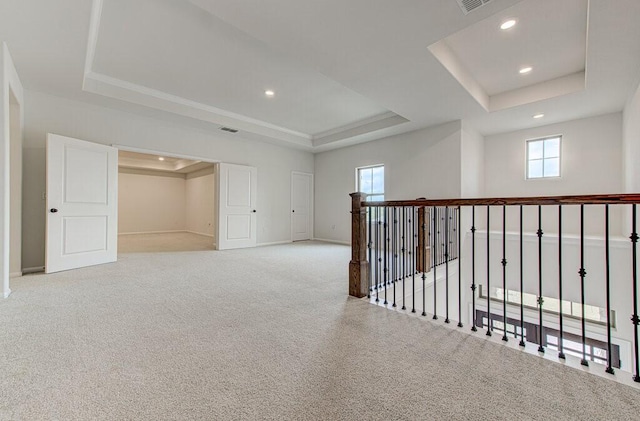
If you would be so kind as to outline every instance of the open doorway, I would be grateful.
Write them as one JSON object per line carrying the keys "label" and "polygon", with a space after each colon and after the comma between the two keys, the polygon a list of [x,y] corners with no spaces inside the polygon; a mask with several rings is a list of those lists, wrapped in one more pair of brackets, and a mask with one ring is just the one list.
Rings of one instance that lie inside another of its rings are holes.
{"label": "open doorway", "polygon": [[215,164],[197,160],[120,150],[118,160],[118,253],[194,251],[215,250],[216,226],[217,221]]}

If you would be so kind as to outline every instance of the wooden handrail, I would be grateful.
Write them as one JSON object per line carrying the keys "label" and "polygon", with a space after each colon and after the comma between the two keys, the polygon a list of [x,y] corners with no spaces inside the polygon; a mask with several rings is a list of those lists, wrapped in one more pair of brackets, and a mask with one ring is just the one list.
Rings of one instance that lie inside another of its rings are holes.
{"label": "wooden handrail", "polygon": [[[640,204],[640,194],[613,194],[591,195],[554,196],[532,197],[481,198],[463,199],[426,199],[389,201],[375,202],[363,201],[361,205],[364,207],[388,207],[413,206],[417,207],[430,206],[475,206],[528,205],[574,205],[587,204],[591,205],[620,204]],[[366,194],[362,193],[362,197],[366,197]]]}

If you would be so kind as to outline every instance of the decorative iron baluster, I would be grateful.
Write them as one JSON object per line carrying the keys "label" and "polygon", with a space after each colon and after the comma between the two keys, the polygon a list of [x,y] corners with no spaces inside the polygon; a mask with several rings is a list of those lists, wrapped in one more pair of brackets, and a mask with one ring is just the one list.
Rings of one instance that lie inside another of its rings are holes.
{"label": "decorative iron baluster", "polygon": [[611,319],[610,296],[610,247],[609,241],[610,237],[609,226],[609,206],[608,203],[605,207],[605,270],[606,292],[607,327],[607,362],[606,373],[614,374],[614,370],[612,366],[612,353],[611,330]]}
{"label": "decorative iron baluster", "polygon": [[584,279],[586,275],[586,271],[584,267],[584,207],[583,203],[580,207],[580,258],[581,266],[579,272],[581,280],[581,317],[582,339],[582,354],[581,365],[585,366],[589,366],[586,356],[586,328],[584,312],[585,308],[585,290]]}
{"label": "decorative iron baluster", "polygon": [[634,325],[633,332],[634,330],[634,350],[635,372],[633,379],[636,382],[640,382],[639,351],[638,325],[640,324],[640,321],[637,310],[638,305],[637,300],[637,245],[638,241],[636,204],[632,204],[632,232],[631,236],[632,246],[632,262],[633,266],[632,270],[633,288],[633,313],[631,320]]}
{"label": "decorative iron baluster", "polygon": [[405,306],[406,296],[405,290],[406,272],[406,263],[407,265],[406,256],[406,247],[407,213],[407,208],[402,206],[402,310],[406,310],[406,304]]}
{"label": "decorative iron baluster", "polygon": [[523,206],[521,205],[519,206],[520,226],[519,238],[520,246],[520,305],[520,329],[521,339],[518,346],[525,346],[524,325],[524,315],[523,292],[524,288],[523,283],[524,283],[523,270],[524,265],[523,258]]}
{"label": "decorative iron baluster", "polygon": [[388,261],[388,252],[389,252],[388,248],[389,244],[388,229],[388,220],[389,208],[384,207],[384,251],[383,255],[384,261],[384,305],[388,305],[387,293],[388,295],[388,282],[389,278]]}
{"label": "decorative iron baluster", "polygon": [[462,297],[461,299],[462,291],[461,263],[461,258],[462,254],[460,250],[461,244],[461,212],[461,208],[459,205],[457,208],[457,231],[458,235],[457,240],[457,244],[454,250],[457,250],[458,266],[458,319],[459,321],[457,326],[460,328],[463,327],[462,318]]}
{"label": "decorative iron baluster", "polygon": [[543,353],[545,352],[545,348],[543,346],[544,341],[543,332],[543,304],[544,302],[542,288],[542,239],[543,235],[542,226],[542,213],[541,209],[542,207],[538,204],[538,228],[537,232],[538,240],[538,259],[539,289],[538,301],[539,313],[539,343],[538,352]]}
{"label": "decorative iron baluster", "polygon": [[488,324],[487,329],[486,336],[492,336],[492,323],[491,310],[490,297],[491,293],[490,288],[490,207],[491,206],[487,205],[487,229],[486,233],[487,237],[487,282],[487,292],[486,290],[487,298],[487,312]]}
{"label": "decorative iron baluster", "polygon": [[397,208],[393,206],[393,229],[392,238],[393,260],[393,272],[392,276],[393,288],[393,302],[392,307],[396,308],[396,285],[398,278],[398,266],[397,239],[398,229]]}
{"label": "decorative iron baluster", "polygon": [[503,335],[502,340],[506,342],[508,341],[507,332],[507,314],[506,307],[507,299],[506,276],[506,268],[507,264],[506,255],[506,207],[507,206],[503,205],[503,230],[502,241],[503,257],[501,261],[502,266],[503,278]]}
{"label": "decorative iron baluster", "polygon": [[379,288],[381,279],[380,272],[381,267],[380,244],[380,232],[381,226],[380,211],[380,207],[375,207],[376,215],[376,229],[375,236],[376,246],[375,250],[376,268],[376,288],[375,286],[376,294],[376,303],[379,302]]}
{"label": "decorative iron baluster", "polygon": [[373,225],[372,216],[373,212],[372,208],[367,208],[368,228],[368,240],[367,244],[368,248],[368,260],[369,264],[368,283],[368,291],[367,298],[370,299],[371,297],[372,286],[373,268],[372,251],[373,253],[372,234],[372,223]]}
{"label": "decorative iron baluster", "polygon": [[434,307],[434,312],[433,319],[437,321],[437,300],[436,302],[437,290],[436,284],[437,278],[437,269],[438,261],[440,260],[438,250],[438,236],[439,232],[438,209],[437,207],[433,207],[433,223],[434,231],[432,235],[433,239],[433,248],[432,252],[434,257],[433,272],[433,285]]}
{"label": "decorative iron baluster", "polygon": [[562,359],[566,359],[565,355],[563,351],[563,339],[564,335],[563,324],[563,313],[562,298],[563,294],[562,281],[562,205],[559,205],[558,208],[559,221],[558,230],[558,252],[559,278],[559,300],[560,304],[559,313],[559,324],[558,353],[558,358]]}
{"label": "decorative iron baluster", "polygon": [[[449,209],[448,205],[445,209],[445,246],[444,244],[445,267],[445,323],[450,323],[449,316],[449,232],[450,226],[449,222],[450,218],[449,213]],[[434,287],[436,282],[434,278]]]}
{"label": "decorative iron baluster", "polygon": [[[412,260],[412,313],[416,313],[415,298],[415,284],[416,266],[415,257],[413,257]],[[411,248],[412,252],[415,252],[416,226],[416,211],[415,207],[412,207],[412,222],[410,221],[411,225],[412,235],[412,244]],[[417,258],[417,254],[415,255]]]}
{"label": "decorative iron baluster", "polygon": [[476,332],[477,331],[476,322],[476,296],[475,292],[477,288],[475,281],[475,234],[476,230],[475,225],[475,206],[472,206],[472,224],[471,228],[472,238],[472,257],[471,255],[472,263],[472,283],[471,287],[472,293],[472,326],[471,331]]}
{"label": "decorative iron baluster", "polygon": [[427,222],[426,207],[425,209],[425,214],[422,226],[422,238],[423,238],[422,242],[424,250],[421,250],[423,259],[422,284],[422,293],[423,309],[422,316],[427,316],[426,309],[426,278],[427,264],[426,249],[425,245],[426,241],[425,235],[427,226],[426,227]]}

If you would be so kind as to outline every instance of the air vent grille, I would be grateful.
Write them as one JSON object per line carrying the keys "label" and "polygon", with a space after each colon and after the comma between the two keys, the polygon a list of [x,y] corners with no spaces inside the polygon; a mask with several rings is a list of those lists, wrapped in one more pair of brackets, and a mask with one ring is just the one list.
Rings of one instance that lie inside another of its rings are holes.
{"label": "air vent grille", "polygon": [[235,129],[227,127],[221,127],[220,130],[232,133],[237,133],[238,131],[238,129]]}
{"label": "air vent grille", "polygon": [[493,0],[457,0],[458,3],[462,10],[465,15],[488,3],[492,1]]}

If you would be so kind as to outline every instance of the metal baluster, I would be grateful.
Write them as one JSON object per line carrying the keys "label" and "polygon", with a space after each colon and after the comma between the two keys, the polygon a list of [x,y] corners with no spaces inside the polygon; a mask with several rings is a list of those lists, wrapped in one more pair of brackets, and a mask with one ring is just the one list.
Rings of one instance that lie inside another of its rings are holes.
{"label": "metal baluster", "polygon": [[380,228],[381,224],[380,215],[380,207],[376,207],[376,229],[375,236],[376,246],[375,250],[376,268],[376,302],[379,302],[379,287],[381,278],[380,273],[380,266],[381,264],[379,252],[380,250]]}
{"label": "metal baluster", "polygon": [[367,298],[371,299],[372,284],[373,268],[372,251],[373,253],[372,234],[372,215],[373,211],[371,207],[367,208],[368,228],[368,260],[369,264],[368,285],[368,291]]}
{"label": "metal baluster", "polygon": [[507,318],[506,303],[507,298],[506,277],[506,268],[507,264],[506,255],[506,207],[507,206],[503,205],[503,234],[502,239],[503,257],[501,261],[502,266],[503,270],[503,335],[502,340],[506,342],[508,341],[507,332]]}
{"label": "metal baluster", "polygon": [[640,382],[639,352],[638,327],[640,321],[638,315],[637,309],[638,305],[637,298],[637,245],[638,241],[636,204],[632,204],[632,232],[631,236],[632,246],[632,262],[633,266],[632,270],[633,288],[633,313],[631,320],[634,325],[634,349],[635,371],[633,378],[634,382]]}
{"label": "metal baluster", "polygon": [[543,336],[543,301],[544,303],[542,292],[542,242],[543,232],[541,227],[542,223],[541,207],[542,206],[538,205],[538,229],[537,233],[538,239],[538,261],[539,283],[539,295],[537,300],[539,309],[539,342],[538,352],[543,353],[545,352],[545,348],[543,346],[544,341]]}
{"label": "metal baluster", "polygon": [[422,226],[422,232],[421,234],[423,238],[422,242],[423,244],[422,257],[423,255],[422,288],[422,293],[423,309],[422,316],[426,316],[426,274],[427,268],[426,245],[426,240],[425,236],[428,219],[426,212],[427,212],[425,207],[425,213],[424,220]]}
{"label": "metal baluster", "polygon": [[392,307],[396,308],[396,285],[398,277],[398,261],[397,244],[398,240],[397,236],[398,232],[397,207],[393,207],[393,221],[392,246],[394,259],[393,260],[393,273],[392,277],[393,287],[393,303]]}
{"label": "metal baluster", "polygon": [[406,310],[405,300],[406,300],[405,286],[406,276],[406,263],[407,265],[406,256],[406,247],[407,241],[406,243],[407,217],[407,208],[402,206],[402,258],[403,256],[402,263],[402,310]]}
{"label": "metal baluster", "polygon": [[433,247],[432,254],[437,257],[434,259],[433,272],[433,285],[434,307],[434,312],[433,319],[436,320],[438,319],[437,314],[437,286],[436,288],[437,280],[437,267],[439,259],[438,254],[438,248],[437,246],[439,230],[438,211],[436,207],[433,207],[433,224],[434,228],[433,237]]}
{"label": "metal baluster", "polygon": [[457,240],[457,244],[455,250],[457,250],[458,266],[458,291],[459,295],[458,300],[458,318],[459,322],[457,326],[459,327],[463,327],[462,320],[462,313],[461,309],[462,305],[462,301],[461,297],[462,291],[461,263],[461,259],[462,253],[460,252],[461,242],[461,208],[462,207],[458,206],[457,211],[457,231],[458,235]]}
{"label": "metal baluster", "polygon": [[607,362],[606,373],[614,374],[614,370],[612,366],[612,353],[611,330],[611,323],[610,294],[610,257],[609,238],[610,234],[609,229],[609,206],[608,203],[605,207],[605,270],[606,292],[607,323]]}
{"label": "metal baluster", "polygon": [[[416,313],[415,298],[415,283],[416,267],[415,256],[412,259],[412,313]],[[415,207],[412,207],[412,220],[411,224],[412,236],[412,244],[411,246],[412,252],[415,252],[416,226],[417,221],[416,218],[416,211]]]}
{"label": "metal baluster", "polygon": [[487,311],[488,323],[486,335],[488,336],[492,336],[492,321],[491,314],[490,297],[491,293],[490,288],[490,206],[487,206],[487,292],[486,290],[487,298]]}
{"label": "metal baluster", "polygon": [[524,333],[524,315],[523,292],[523,285],[524,281],[523,276],[523,207],[521,204],[519,208],[520,224],[520,231],[519,235],[520,245],[520,316],[521,338],[519,346],[525,346]]}
{"label": "metal baluster", "polygon": [[384,251],[383,255],[384,263],[384,283],[383,281],[384,289],[384,305],[387,305],[388,303],[387,297],[389,273],[387,264],[388,262],[388,245],[389,241],[388,234],[388,208],[384,206]]}
{"label": "metal baluster", "polygon": [[559,205],[558,208],[559,219],[558,232],[558,250],[559,284],[559,300],[560,304],[559,313],[559,321],[558,358],[562,359],[566,359],[565,355],[563,351],[563,339],[564,335],[563,326],[563,306],[562,295],[563,291],[562,286],[562,205]]}
{"label": "metal baluster", "polygon": [[584,207],[583,203],[580,207],[580,256],[581,266],[579,272],[581,280],[581,317],[582,339],[582,356],[581,365],[586,366],[590,365],[586,359],[586,328],[584,312],[585,308],[584,301],[585,303],[585,290],[584,279],[586,275],[586,271],[584,267]]}
{"label": "metal baluster", "polygon": [[471,331],[476,332],[477,331],[476,324],[476,297],[475,292],[477,288],[475,281],[475,234],[476,230],[475,225],[475,206],[472,206],[472,225],[471,229],[472,237],[472,257],[471,255],[472,263],[472,283],[471,287],[472,293],[472,326]]}
{"label": "metal baluster", "polygon": [[[445,312],[445,323],[450,323],[449,316],[449,231],[450,227],[449,220],[450,219],[449,212],[449,208],[448,205],[445,209],[445,244],[444,248],[445,256]],[[434,284],[435,286],[435,279]]]}

